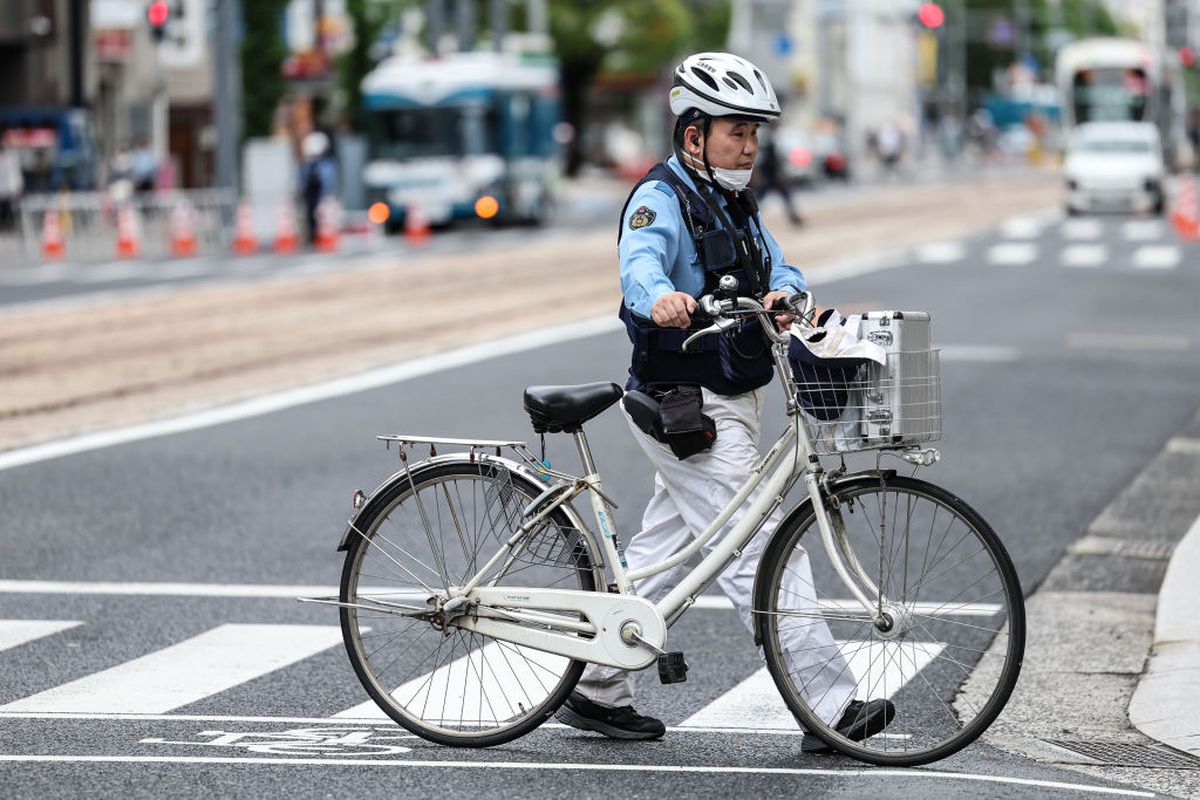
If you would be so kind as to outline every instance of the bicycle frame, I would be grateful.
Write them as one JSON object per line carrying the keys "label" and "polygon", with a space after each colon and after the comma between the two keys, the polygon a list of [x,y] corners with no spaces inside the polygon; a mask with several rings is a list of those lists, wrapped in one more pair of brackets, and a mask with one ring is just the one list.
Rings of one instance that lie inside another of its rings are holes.
{"label": "bicycle frame", "polygon": [[[788,401],[789,426],[751,472],[748,480],[702,534],[685,547],[659,563],[629,571],[614,524],[607,510],[602,480],[592,460],[584,432],[574,433],[585,475],[532,518],[539,521],[583,491],[587,491],[607,562],[620,595],[636,599],[635,582],[683,563],[707,545],[759,487],[763,488],[728,534],[654,608],[666,625],[672,624],[745,548],[784,499],[793,482],[801,475],[816,514],[822,542],[837,573],[855,599],[873,619],[880,614],[887,601],[865,575],[855,554],[847,549],[844,535],[838,535],[821,498],[822,467],[800,416],[794,383],[786,361],[786,341],[773,337],[772,355]],[[498,587],[484,585],[484,579],[519,542],[528,522],[463,586],[455,589],[445,608],[449,615],[468,605],[467,597],[474,592],[476,620],[454,621],[463,627],[534,648],[611,664],[611,658],[584,655],[578,632],[598,634],[594,620],[605,615],[588,597],[605,594],[572,590],[521,590],[525,598],[495,592]],[[663,642],[640,629],[633,635],[621,632],[626,646],[642,643],[658,653]],[[578,611],[594,622],[582,622],[540,613],[548,609]],[[571,633],[555,642],[545,628],[558,628]],[[502,599],[503,610],[489,610],[485,601]],[[633,603],[626,611],[632,623],[638,615]],[[542,626],[542,631],[500,621]],[[492,620],[480,626],[479,613]]]}

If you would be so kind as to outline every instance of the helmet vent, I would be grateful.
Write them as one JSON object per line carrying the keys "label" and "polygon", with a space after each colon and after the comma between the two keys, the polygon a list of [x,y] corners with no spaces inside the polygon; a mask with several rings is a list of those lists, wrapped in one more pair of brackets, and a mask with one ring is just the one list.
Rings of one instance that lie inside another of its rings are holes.
{"label": "helmet vent", "polygon": [[694,76],[700,80],[710,88],[715,91],[719,91],[719,87],[713,77],[703,71],[693,67],[690,71]]}
{"label": "helmet vent", "polygon": [[764,92],[769,92],[763,76],[759,70],[755,69],[754,73],[759,82],[762,87]]}
{"label": "helmet vent", "polygon": [[737,73],[730,72],[725,78],[726,83],[736,90],[739,87],[749,93],[753,93],[753,89],[743,76]]}

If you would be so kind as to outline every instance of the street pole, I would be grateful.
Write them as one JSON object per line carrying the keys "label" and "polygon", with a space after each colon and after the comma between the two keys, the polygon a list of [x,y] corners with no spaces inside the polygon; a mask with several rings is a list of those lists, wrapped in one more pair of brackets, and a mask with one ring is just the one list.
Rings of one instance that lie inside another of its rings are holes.
{"label": "street pole", "polygon": [[444,9],[443,0],[426,0],[426,12],[428,47],[430,55],[435,56],[439,55],[440,41],[442,37],[444,25]]}
{"label": "street pole", "polygon": [[507,0],[490,0],[490,23],[496,52],[503,52],[504,40],[507,34]]}
{"label": "street pole", "polygon": [[84,68],[86,53],[84,34],[86,23],[85,5],[83,0],[70,0],[70,8],[68,18],[70,54],[70,73],[69,102],[73,108],[82,108],[86,105],[85,98],[85,81]]}
{"label": "street pole", "polygon": [[1018,53],[1019,61],[1023,64],[1027,63],[1032,54],[1031,41],[1031,24],[1029,0],[1014,0],[1014,14],[1019,38]]}
{"label": "street pole", "polygon": [[[241,129],[241,91],[240,70],[241,60],[237,42],[238,26],[241,15],[240,0],[217,0],[217,35],[216,39],[214,114],[217,133],[216,174],[218,187],[236,192],[239,186],[238,173],[238,155],[240,151]],[[233,207],[229,207],[227,223],[232,222]]]}
{"label": "street pole", "polygon": [[475,30],[474,0],[458,0],[456,14],[458,48],[460,52],[469,52],[474,50]]}

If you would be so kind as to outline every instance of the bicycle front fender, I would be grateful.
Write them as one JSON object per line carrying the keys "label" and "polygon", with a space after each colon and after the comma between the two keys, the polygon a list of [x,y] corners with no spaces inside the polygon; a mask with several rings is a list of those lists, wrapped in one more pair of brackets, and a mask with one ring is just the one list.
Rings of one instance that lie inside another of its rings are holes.
{"label": "bicycle front fender", "polygon": [[[774,565],[777,559],[786,557],[787,553],[781,552],[785,538],[784,532],[814,516],[811,498],[807,497],[787,512],[772,534],[765,548],[756,571],[753,593],[753,601],[752,610],[766,608],[769,602],[769,581],[764,575],[767,565]],[[871,470],[851,473],[834,481],[832,486],[834,497],[844,490],[848,490],[864,484],[878,485],[881,481],[886,482],[896,475],[896,470]],[[762,638],[759,617],[752,612],[754,619],[754,637],[756,645],[762,646]]]}

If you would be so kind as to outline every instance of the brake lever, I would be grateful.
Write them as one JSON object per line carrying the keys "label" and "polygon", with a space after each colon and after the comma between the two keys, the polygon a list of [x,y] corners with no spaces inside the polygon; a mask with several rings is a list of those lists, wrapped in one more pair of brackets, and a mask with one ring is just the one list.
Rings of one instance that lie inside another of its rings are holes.
{"label": "brake lever", "polygon": [[713,324],[695,333],[687,338],[683,343],[681,347],[681,352],[688,352],[692,343],[701,338],[712,333],[717,333],[725,330],[737,324],[737,320],[723,317],[717,319]]}

